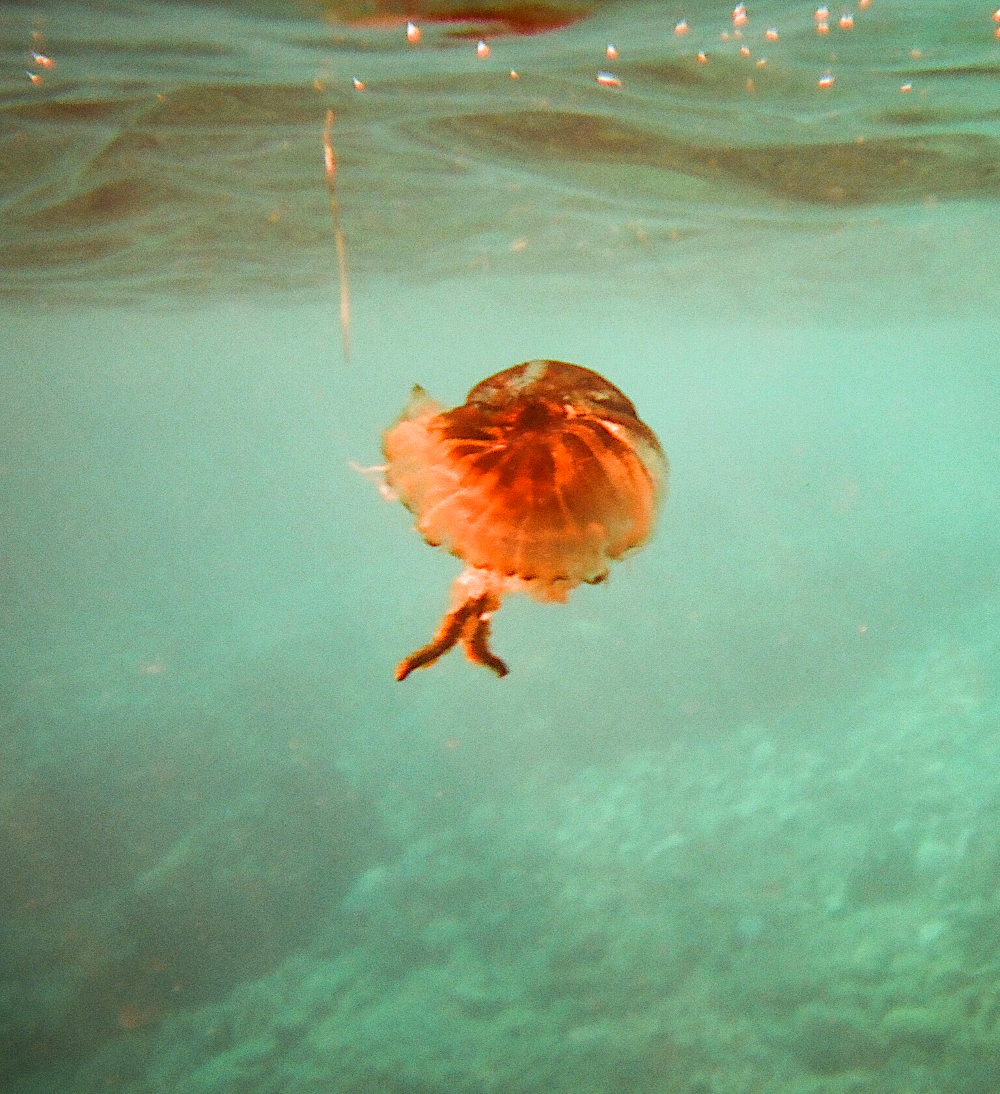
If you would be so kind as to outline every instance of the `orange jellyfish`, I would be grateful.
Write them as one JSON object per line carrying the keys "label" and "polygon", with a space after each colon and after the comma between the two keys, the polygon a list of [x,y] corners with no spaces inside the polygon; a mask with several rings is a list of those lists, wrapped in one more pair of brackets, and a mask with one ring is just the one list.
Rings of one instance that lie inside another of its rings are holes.
{"label": "orange jellyfish", "polygon": [[395,496],[415,515],[417,529],[431,546],[443,546],[466,564],[452,587],[452,603],[432,641],[403,660],[396,669],[397,681],[432,663],[461,641],[469,659],[504,677],[508,666],[489,649],[490,620],[505,594],[523,593],[541,602],[565,602],[571,590],[582,582],[597,584],[607,579],[610,563],[643,544],[653,531],[659,502],[666,492],[668,464],[655,434],[638,417],[631,401],[598,373],[570,363],[536,359],[499,372],[474,386],[463,405],[446,410],[417,386],[400,419],[385,433],[386,481]]}

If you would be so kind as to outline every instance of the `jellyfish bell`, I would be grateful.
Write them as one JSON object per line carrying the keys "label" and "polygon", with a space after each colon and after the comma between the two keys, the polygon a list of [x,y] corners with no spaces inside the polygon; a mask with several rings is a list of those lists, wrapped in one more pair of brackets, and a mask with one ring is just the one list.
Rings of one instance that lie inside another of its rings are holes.
{"label": "jellyfish bell", "polygon": [[542,602],[564,602],[577,584],[596,584],[607,578],[610,564],[647,541],[654,527],[658,506],[666,492],[668,464],[654,432],[640,420],[630,399],[595,371],[564,362],[536,359],[499,372],[476,385],[461,406],[446,410],[417,386],[401,417],[384,435],[387,486],[416,517],[416,528],[430,545],[443,547],[466,564],[452,588],[452,604],[432,642],[401,662],[395,674],[399,681],[461,642],[470,659],[504,676],[508,668],[488,647],[490,620],[505,594],[522,593]]}

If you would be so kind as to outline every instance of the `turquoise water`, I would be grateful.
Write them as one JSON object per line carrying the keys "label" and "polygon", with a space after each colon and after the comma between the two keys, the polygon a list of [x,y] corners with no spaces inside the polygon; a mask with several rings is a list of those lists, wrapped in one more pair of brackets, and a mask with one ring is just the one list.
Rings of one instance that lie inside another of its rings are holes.
{"label": "turquoise water", "polygon": [[[739,40],[728,4],[517,7],[54,4],[0,7],[3,46],[0,277],[0,636],[0,1086],[17,1094],[580,1092],[584,1094],[990,1094],[1000,1088],[1000,770],[997,312],[1000,45],[989,5],[873,3],[834,8],[823,36],[809,4],[753,4]],[[372,466],[414,382],[451,407],[488,374],[539,356],[597,369],[633,400],[671,458],[670,492],[652,542],[559,606],[512,596],[494,619],[492,645],[512,670],[502,681],[455,653],[397,685],[393,667],[433,634],[461,563],[421,541],[408,514],[351,465]],[[329,109],[350,278],[351,361],[343,360],[337,258],[321,151]],[[405,43],[407,15],[424,31],[418,46]]]}

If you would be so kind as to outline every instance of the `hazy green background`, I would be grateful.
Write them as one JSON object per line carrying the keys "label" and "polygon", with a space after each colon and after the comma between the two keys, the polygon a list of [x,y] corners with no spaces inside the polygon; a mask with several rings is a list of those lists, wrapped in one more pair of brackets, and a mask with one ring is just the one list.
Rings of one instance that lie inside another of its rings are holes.
{"label": "hazy green background", "polygon": [[[316,10],[103,6],[4,8],[4,311],[0,321],[0,1084],[28,1092],[514,1092],[990,1094],[1000,1081],[997,623],[996,106],[991,97],[1000,56],[990,10],[874,1],[850,34],[817,43],[808,4],[751,8],[754,58],[719,40],[730,9],[610,6],[552,35],[494,39],[490,68],[426,12],[423,53],[408,52],[396,32],[324,20]],[[397,686],[392,667],[433,631],[460,563],[424,545],[406,513],[349,466],[380,462],[380,439],[416,381],[449,406],[490,373],[537,356],[595,367],[632,398],[671,458],[671,491],[652,544],[561,607],[511,599],[495,619],[495,648],[512,670],[502,682],[455,654]],[[326,107],[336,108],[341,202],[353,272],[353,361],[341,360],[332,238],[319,149]],[[37,86],[21,76],[38,26],[58,66]],[[595,84],[608,39],[621,45],[622,93]],[[745,90],[769,25],[782,29],[766,82]],[[832,93],[814,86],[828,66],[839,74]],[[709,76],[691,58],[711,41]],[[368,100],[342,86],[360,72]],[[686,13],[692,38],[671,33]]]}

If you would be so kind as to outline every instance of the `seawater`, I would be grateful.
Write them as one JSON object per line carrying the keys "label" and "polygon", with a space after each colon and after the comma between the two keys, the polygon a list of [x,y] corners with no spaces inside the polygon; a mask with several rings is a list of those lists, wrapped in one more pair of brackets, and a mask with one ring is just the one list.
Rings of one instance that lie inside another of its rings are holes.
{"label": "seawater", "polygon": [[[1,409],[0,1083],[18,1094],[209,1092],[696,1094],[992,1093],[1000,1084],[998,889],[997,344],[1000,41],[989,5],[873,2],[832,8],[824,35],[811,4],[752,4],[741,28],[728,5],[470,6],[59,4],[2,7]],[[671,488],[654,541],[562,606],[511,598],[494,620],[494,647],[512,669],[503,681],[454,654],[397,686],[393,665],[430,637],[460,563],[422,543],[408,514],[355,469],[380,463],[380,438],[417,382],[448,406],[491,372],[540,356],[585,364],[621,387],[671,458]],[[343,358],[336,254],[321,142],[329,109],[350,281],[351,360]]]}

